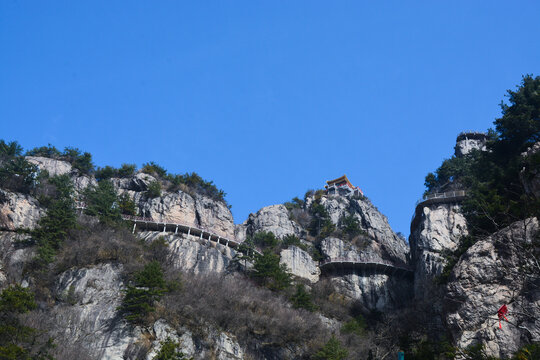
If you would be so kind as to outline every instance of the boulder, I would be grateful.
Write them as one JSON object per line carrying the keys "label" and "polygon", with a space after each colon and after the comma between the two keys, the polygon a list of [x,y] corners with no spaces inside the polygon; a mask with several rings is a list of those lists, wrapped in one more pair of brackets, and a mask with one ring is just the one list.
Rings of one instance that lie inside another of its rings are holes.
{"label": "boulder", "polygon": [[19,229],[25,229],[32,230],[37,226],[39,219],[45,214],[44,210],[40,208],[37,200],[28,195],[1,190],[0,191],[0,229],[13,231]]}

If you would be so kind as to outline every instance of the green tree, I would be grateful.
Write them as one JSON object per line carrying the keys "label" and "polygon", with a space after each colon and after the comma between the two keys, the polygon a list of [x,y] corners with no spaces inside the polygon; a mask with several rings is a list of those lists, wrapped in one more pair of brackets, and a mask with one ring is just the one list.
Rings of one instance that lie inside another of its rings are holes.
{"label": "green tree", "polygon": [[89,215],[94,216],[98,216],[101,222],[110,224],[119,222],[121,219],[121,212],[118,203],[118,198],[113,184],[107,180],[103,180],[98,183],[97,187],[92,186],[87,188],[84,193],[87,207],[86,212]]}
{"label": "green tree", "polygon": [[279,243],[279,241],[276,237],[272,232],[262,231],[256,233],[253,237],[253,243],[263,248],[268,248],[272,249],[276,247]]}
{"label": "green tree", "polygon": [[255,257],[255,261],[253,265],[252,277],[253,277],[262,285],[267,287],[272,290],[282,290],[290,286],[291,282],[291,276],[285,264],[280,264],[280,256],[267,249],[262,254]]}
{"label": "green tree", "polygon": [[7,143],[5,141],[0,139],[0,159],[11,158],[16,157],[21,155],[23,150],[21,146],[18,142],[14,141]]}
{"label": "green tree", "polygon": [[122,214],[129,215],[136,215],[137,209],[135,203],[127,193],[124,193],[118,197],[118,203],[119,209]]}
{"label": "green tree", "polygon": [[13,191],[27,193],[34,188],[34,182],[38,172],[38,167],[35,165],[28,162],[22,157],[18,156],[7,160],[0,168],[0,182],[3,186],[5,188]]}
{"label": "green tree", "polygon": [[143,324],[148,314],[155,310],[155,304],[168,289],[160,264],[156,260],[145,265],[145,267],[134,275],[134,280],[132,285],[128,285],[121,305],[119,309],[127,321],[139,325]]}
{"label": "green tree", "polygon": [[122,178],[129,177],[134,175],[137,167],[136,166],[135,164],[125,164],[125,163],[121,165],[121,166],[117,171],[119,176]]}
{"label": "green tree", "polygon": [[348,351],[343,347],[337,338],[333,335],[323,348],[322,348],[315,354],[314,359],[321,360],[341,360],[345,359],[348,355]]}
{"label": "green tree", "polygon": [[32,232],[32,238],[37,246],[37,254],[36,259],[39,265],[44,265],[51,262],[54,256],[68,236],[70,230],[74,229],[77,225],[74,202],[71,196],[73,192],[73,187],[70,178],[66,175],[62,175],[51,178],[49,182],[55,186],[55,196],[49,203],[46,215],[41,218],[38,223],[39,226]]}
{"label": "green tree", "polygon": [[146,193],[149,198],[153,198],[160,197],[161,195],[161,184],[159,181],[155,180],[155,181],[150,182]]}
{"label": "green tree", "polygon": [[24,325],[20,322],[19,316],[37,308],[33,292],[18,285],[13,285],[4,289],[0,295],[0,359],[5,360],[53,359],[49,354],[50,349],[54,346],[51,337],[43,343],[38,339],[39,332],[35,329]]}
{"label": "green tree", "polygon": [[160,343],[161,345],[160,351],[151,359],[156,360],[182,360],[186,359],[184,354],[181,351],[180,344],[176,342],[170,338],[168,338]]}
{"label": "green tree", "polygon": [[298,284],[296,287],[296,291],[291,298],[291,302],[294,308],[302,308],[307,310],[312,311],[316,310],[316,307],[314,303],[311,295],[305,288],[304,284]]}
{"label": "green tree", "polygon": [[321,203],[320,197],[312,202],[310,208],[310,212],[313,218],[309,226],[310,233],[314,236],[318,236],[322,238],[327,237],[335,231],[335,226],[332,222],[327,210]]}

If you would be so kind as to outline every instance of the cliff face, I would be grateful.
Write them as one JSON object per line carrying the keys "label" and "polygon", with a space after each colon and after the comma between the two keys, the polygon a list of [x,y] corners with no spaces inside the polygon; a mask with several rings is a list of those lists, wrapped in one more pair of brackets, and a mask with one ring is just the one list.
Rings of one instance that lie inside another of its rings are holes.
{"label": "cliff face", "polygon": [[[533,275],[540,270],[534,254],[530,252],[531,244],[538,241],[538,220],[533,218],[520,221],[474,244],[462,257],[454,269],[445,295],[445,312],[446,322],[458,346],[465,347],[478,342],[485,344],[488,354],[504,358],[510,357],[514,353],[524,344],[540,341],[540,292],[538,288],[538,277]],[[508,322],[502,320],[502,328],[499,328],[497,310],[505,303],[508,307]]]}
{"label": "cliff face", "polygon": [[415,272],[414,291],[416,298],[426,300],[435,295],[431,292],[434,291],[433,282],[436,276],[440,275],[446,263],[445,254],[454,251],[457,247],[462,236],[467,235],[467,228],[466,221],[461,213],[459,204],[450,202],[451,203],[434,204],[426,206],[421,206],[421,210],[417,214],[413,222],[411,229],[411,234],[409,240],[411,248],[411,257]]}

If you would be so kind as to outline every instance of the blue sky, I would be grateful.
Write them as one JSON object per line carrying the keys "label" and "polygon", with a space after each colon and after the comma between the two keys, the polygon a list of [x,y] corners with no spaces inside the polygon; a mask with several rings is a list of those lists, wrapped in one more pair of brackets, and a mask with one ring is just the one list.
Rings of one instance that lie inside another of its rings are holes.
{"label": "blue sky", "polygon": [[409,224],[416,200],[422,196],[424,176],[452,154],[456,136],[462,130],[486,130],[500,114],[499,104],[508,89],[514,89],[524,73],[540,74],[540,4],[536,1],[414,1],[339,1],[219,1],[209,2],[151,1],[15,1],[0,1],[0,138],[18,141],[26,149],[50,143],[58,147],[73,146],[92,153],[97,166],[155,161],[173,173],[196,172],[226,191],[236,222],[244,221],[250,212],[303,195],[308,188],[323,188],[325,180],[347,174],[388,218],[394,230],[409,234]]}

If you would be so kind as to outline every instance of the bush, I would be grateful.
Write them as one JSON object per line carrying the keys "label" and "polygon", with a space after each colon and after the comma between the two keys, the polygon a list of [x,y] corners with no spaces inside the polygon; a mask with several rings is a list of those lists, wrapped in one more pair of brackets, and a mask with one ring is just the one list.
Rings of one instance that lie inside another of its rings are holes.
{"label": "bush", "polygon": [[186,359],[184,354],[181,351],[180,344],[176,342],[169,338],[168,338],[160,343],[161,347],[159,352],[151,359],[156,360],[182,360]]}
{"label": "bush", "polygon": [[160,197],[161,195],[161,184],[159,181],[155,180],[156,181],[152,181],[148,186],[147,192],[146,193],[149,198],[153,198]]}
{"label": "bush", "polygon": [[41,218],[38,223],[38,228],[31,232],[33,242],[37,244],[37,254],[36,261],[38,266],[50,263],[68,235],[69,231],[76,227],[76,217],[74,203],[72,198],[73,188],[70,178],[66,175],[50,178],[49,182],[55,186],[55,198],[50,201],[46,215]]}
{"label": "bush", "polygon": [[362,233],[359,220],[354,216],[354,215],[350,214],[348,215],[344,215],[340,220],[340,227],[343,233],[349,236],[350,239]]}
{"label": "bush", "polygon": [[126,320],[134,324],[144,324],[146,317],[155,310],[155,302],[159,300],[166,291],[167,285],[165,281],[163,272],[160,265],[157,261],[152,261],[146,265],[142,270],[134,274],[134,280],[133,285],[128,285],[125,294],[122,304],[119,309]]}
{"label": "bush", "polygon": [[141,171],[150,175],[157,176],[162,178],[166,178],[167,176],[167,170],[161,166],[152,161],[151,162],[145,163],[141,169]]}
{"label": "bush", "polygon": [[59,159],[62,155],[62,153],[56,148],[53,145],[49,144],[47,146],[37,147],[27,151],[26,156],[46,157],[48,158]]}
{"label": "bush", "polygon": [[285,264],[280,264],[280,257],[269,250],[265,250],[262,255],[256,256],[251,275],[254,278],[262,285],[272,290],[282,290],[287,288],[290,286],[292,277],[288,272]]}
{"label": "bush", "polygon": [[121,221],[121,214],[115,189],[112,183],[106,179],[98,183],[97,187],[88,187],[84,192],[87,207],[85,212],[89,215],[98,217],[101,222],[112,224],[113,223],[117,223]]}
{"label": "bush", "polygon": [[116,176],[118,172],[118,170],[113,167],[109,166],[102,167],[104,168],[98,167],[96,170],[94,175],[96,179],[98,182],[112,178]]}
{"label": "bush", "polygon": [[358,315],[352,319],[348,321],[342,326],[341,331],[342,333],[359,335],[360,336],[365,334],[366,328],[366,323],[364,318],[362,315]]}
{"label": "bush", "polygon": [[23,150],[21,146],[18,142],[14,141],[7,143],[4,140],[0,139],[0,160],[13,158],[16,157],[21,156]]}
{"label": "bush", "polygon": [[268,248],[273,249],[277,247],[280,241],[278,240],[272,232],[262,231],[256,233],[253,237],[253,243],[264,249]]}
{"label": "bush", "polygon": [[6,287],[0,294],[0,359],[51,359],[48,352],[53,346],[51,338],[42,343],[38,340],[39,334],[36,329],[24,325],[20,320],[19,315],[29,312],[37,307],[33,292],[18,285]]}
{"label": "bush", "polygon": [[310,234],[313,236],[317,236],[321,238],[325,238],[331,234],[335,231],[335,226],[332,222],[327,210],[321,203],[320,198],[313,201],[310,207],[310,212],[313,217],[309,227]]}
{"label": "bush", "polygon": [[314,359],[325,360],[340,360],[345,359],[348,355],[348,351],[344,348],[336,337],[332,336],[328,342],[327,342],[323,348],[322,348],[315,354]]}
{"label": "bush", "polygon": [[291,298],[291,302],[294,308],[301,308],[305,309],[309,311],[315,311],[316,307],[313,303],[311,294],[306,290],[304,284],[298,284],[296,287],[296,292]]}
{"label": "bush", "polygon": [[34,188],[35,182],[38,172],[38,167],[35,165],[28,162],[22,157],[14,157],[2,164],[0,168],[0,182],[5,189],[17,192],[28,193]]}
{"label": "bush", "polygon": [[117,175],[122,178],[124,178],[132,176],[135,174],[137,168],[135,164],[127,164],[125,163],[121,165],[121,166],[117,171]]}
{"label": "bush", "polygon": [[136,215],[137,211],[137,207],[136,207],[135,203],[127,193],[124,193],[118,197],[118,206],[121,213],[121,214],[130,215]]}

